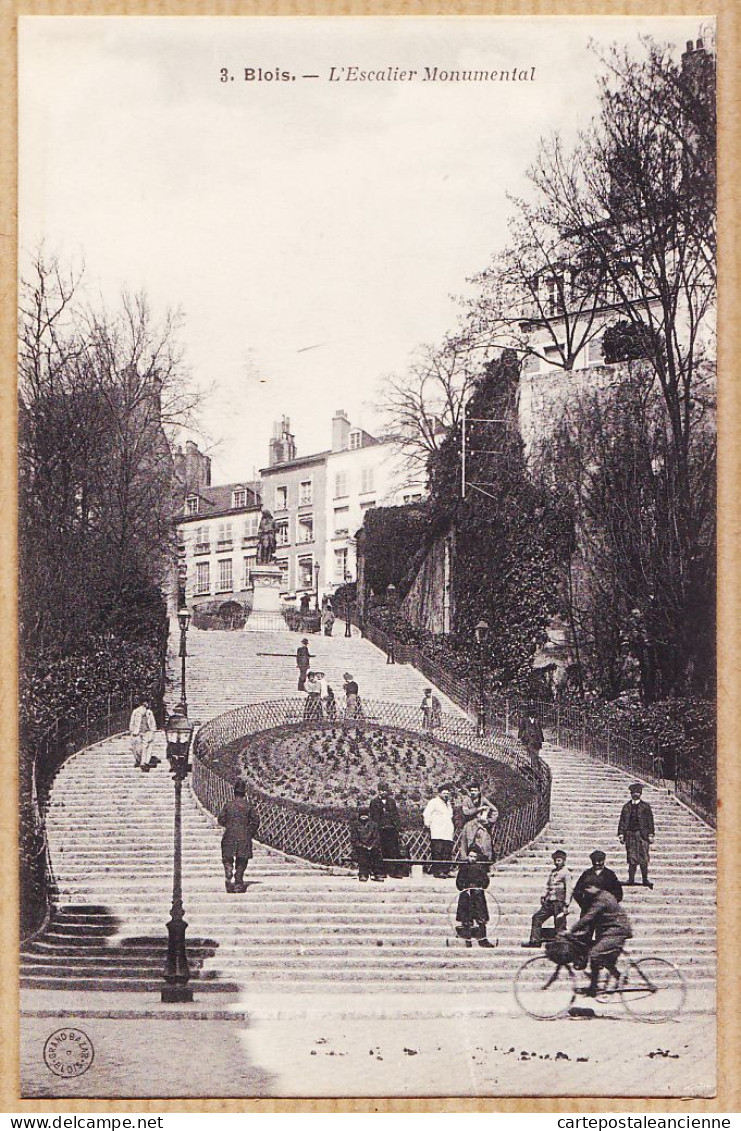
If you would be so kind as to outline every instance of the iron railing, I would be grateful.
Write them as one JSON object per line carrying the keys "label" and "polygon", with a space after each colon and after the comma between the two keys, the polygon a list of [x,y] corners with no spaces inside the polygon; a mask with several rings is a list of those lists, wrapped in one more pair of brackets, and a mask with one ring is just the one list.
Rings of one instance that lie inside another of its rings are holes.
{"label": "iron railing", "polygon": [[[420,710],[373,700],[363,700],[363,718],[348,717],[341,708],[332,720],[305,719],[306,697],[248,705],[218,716],[201,727],[194,742],[193,783],[195,794],[207,810],[217,816],[233,794],[233,784],[241,771],[228,748],[243,738],[279,727],[292,728],[307,725],[359,729],[384,728],[404,731],[446,744],[454,757],[456,748],[478,758],[499,761],[522,775],[529,787],[530,799],[500,814],[493,836],[494,859],[507,857],[534,839],[549,821],[551,778],[547,765],[524,755],[516,740],[488,735],[480,738],[469,720],[443,712],[435,728],[425,727]],[[325,814],[312,805],[273,796],[248,782],[249,793],[260,819],[259,840],[277,849],[321,864],[346,864],[351,855],[350,826],[347,818]],[[429,837],[424,827],[412,826],[402,828],[402,839],[410,859],[430,859]]]}
{"label": "iron railing", "polygon": [[[572,748],[625,771],[651,784],[670,789],[706,824],[716,827],[717,768],[714,751],[682,751],[656,740],[649,743],[637,737],[618,723],[609,723],[588,705],[560,700],[526,700],[504,695],[489,695],[484,696],[483,705],[488,731],[495,735],[508,737],[516,734],[520,718],[526,709],[534,711],[544,730],[557,744]],[[463,710],[475,717],[481,705],[479,691],[474,680],[468,680],[452,672],[415,645],[393,644],[390,636],[377,625],[368,622],[364,627],[364,637],[387,654],[392,647],[396,663],[410,663]]]}
{"label": "iron railing", "polygon": [[53,871],[46,834],[45,819],[51,785],[61,765],[74,753],[113,734],[119,733],[127,729],[135,698],[132,692],[108,695],[105,700],[86,705],[83,710],[56,720],[41,736],[34,739],[21,739],[19,784],[20,794],[20,873],[21,935],[25,937],[37,930],[47,914],[54,883]]}

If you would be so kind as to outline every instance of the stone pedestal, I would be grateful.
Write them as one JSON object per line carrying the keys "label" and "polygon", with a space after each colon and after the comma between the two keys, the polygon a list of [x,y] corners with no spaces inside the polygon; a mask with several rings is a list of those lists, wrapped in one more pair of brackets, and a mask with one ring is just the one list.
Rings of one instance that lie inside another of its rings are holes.
{"label": "stone pedestal", "polygon": [[254,566],[250,572],[250,577],[253,587],[253,600],[252,611],[277,613],[280,609],[280,593],[282,573],[280,567],[274,564]]}

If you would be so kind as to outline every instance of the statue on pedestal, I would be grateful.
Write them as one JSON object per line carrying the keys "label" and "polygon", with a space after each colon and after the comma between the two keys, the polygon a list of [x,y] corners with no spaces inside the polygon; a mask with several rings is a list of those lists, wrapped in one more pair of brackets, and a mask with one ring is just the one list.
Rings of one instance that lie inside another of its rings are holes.
{"label": "statue on pedestal", "polygon": [[276,538],[276,523],[270,511],[263,509],[258,534],[257,565],[271,565],[275,560]]}

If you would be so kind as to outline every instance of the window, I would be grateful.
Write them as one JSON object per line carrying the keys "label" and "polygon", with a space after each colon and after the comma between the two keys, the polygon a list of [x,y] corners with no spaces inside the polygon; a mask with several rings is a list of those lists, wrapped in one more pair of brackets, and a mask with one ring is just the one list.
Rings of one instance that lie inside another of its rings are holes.
{"label": "window", "polygon": [[276,510],[279,511],[286,510],[288,503],[288,490],[287,486],[280,486],[276,488]]}
{"label": "window", "polygon": [[365,501],[360,504],[362,514],[369,510],[377,506],[375,499],[371,501]]}
{"label": "window", "polygon": [[195,536],[194,554],[198,554],[210,552],[210,535],[208,525],[196,527]]}
{"label": "window", "polygon": [[247,540],[256,537],[259,529],[260,513],[256,512],[247,516],[244,521],[243,534],[244,539]]}
{"label": "window", "polygon": [[284,592],[289,591],[290,585],[289,563],[288,559],[278,559],[277,562],[281,571],[281,591]]}
{"label": "window", "polygon": [[223,550],[232,548],[233,543],[232,526],[231,522],[219,523],[217,535],[217,550]]}
{"label": "window", "polygon": [[335,488],[334,493],[335,497],[341,497],[347,495],[347,476],[345,472],[340,472],[335,475]]}
{"label": "window", "polygon": [[297,542],[303,544],[313,542],[314,538],[313,523],[313,515],[300,515],[297,524]]}
{"label": "window", "polygon": [[345,507],[335,508],[334,513],[334,535],[347,535],[349,530],[349,507]]}
{"label": "window", "polygon": [[276,544],[282,546],[288,545],[290,543],[289,532],[289,527],[288,520],[284,520],[276,522]]}
{"label": "window", "polygon": [[361,472],[361,493],[367,493],[374,490],[374,472],[373,468],[364,468]]}
{"label": "window", "polygon": [[233,588],[233,580],[232,559],[225,559],[218,562],[218,592],[231,592]]}
{"label": "window", "polygon": [[360,430],[354,430],[349,433],[349,446],[350,450],[358,450],[361,446],[361,434]]}
{"label": "window", "polygon": [[233,491],[232,508],[244,508],[247,504],[247,492],[245,488],[240,488]]}
{"label": "window", "polygon": [[187,497],[185,510],[187,515],[195,515],[199,513],[199,497],[195,495]]}
{"label": "window", "polygon": [[313,561],[312,557],[298,558],[298,581],[297,588],[311,590],[313,587]]}
{"label": "window", "polygon": [[347,571],[348,552],[346,548],[334,550],[334,571],[335,581],[344,582]]}
{"label": "window", "polygon": [[312,481],[310,480],[300,482],[299,497],[299,505],[310,505],[312,502]]}
{"label": "window", "polygon": [[196,564],[196,595],[210,594],[210,562],[200,562]]}
{"label": "window", "polygon": [[246,589],[250,588],[251,584],[251,579],[250,575],[251,571],[256,564],[256,554],[246,555],[243,560],[243,576],[241,588]]}
{"label": "window", "polygon": [[602,339],[599,337],[591,339],[587,346],[586,361],[588,365],[605,363],[602,350]]}

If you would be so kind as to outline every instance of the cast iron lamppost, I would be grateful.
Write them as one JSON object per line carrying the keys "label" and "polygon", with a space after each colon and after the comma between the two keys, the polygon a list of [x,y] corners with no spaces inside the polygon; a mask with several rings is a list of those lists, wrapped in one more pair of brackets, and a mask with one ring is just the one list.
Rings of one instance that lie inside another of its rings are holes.
{"label": "cast iron lamppost", "polygon": [[352,579],[350,572],[346,569],[344,574],[345,586],[345,638],[351,638],[350,602],[349,585]]}
{"label": "cast iron lamppost", "polygon": [[178,711],[187,718],[186,675],[186,659],[187,655],[186,638],[191,616],[187,608],[181,608],[177,615],[180,628],[180,642],[179,655],[181,659],[181,693],[180,702],[177,707]]}
{"label": "cast iron lamppost", "polygon": [[315,608],[318,613],[319,610],[319,583],[320,563],[315,561],[314,568]]}
{"label": "cast iron lamppost", "polygon": [[161,992],[161,1001],[168,1003],[193,1001],[193,991],[188,984],[190,976],[185,943],[186,927],[182,897],[182,825],[181,802],[182,785],[190,768],[188,758],[194,723],[181,714],[171,715],[165,728],[168,748],[168,757],[174,779],[175,795],[173,881],[172,904],[167,928],[168,934],[168,949],[163,974],[166,983]]}
{"label": "cast iron lamppost", "polygon": [[489,624],[482,619],[476,625],[474,631],[478,647],[479,659],[479,694],[477,724],[477,733],[480,737],[486,734],[486,710],[484,690],[484,674],[485,670],[484,659],[484,647],[489,630]]}

